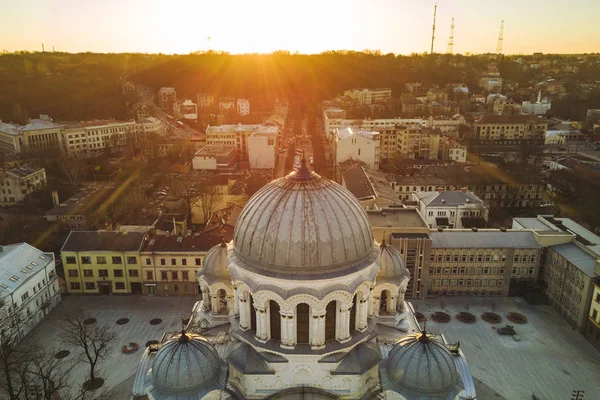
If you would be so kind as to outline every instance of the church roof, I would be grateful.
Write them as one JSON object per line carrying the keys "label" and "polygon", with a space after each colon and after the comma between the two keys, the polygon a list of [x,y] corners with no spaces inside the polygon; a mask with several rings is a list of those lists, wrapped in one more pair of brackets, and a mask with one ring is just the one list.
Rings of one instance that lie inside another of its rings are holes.
{"label": "church roof", "polygon": [[378,274],[378,279],[381,277],[391,278],[410,279],[410,273],[406,268],[402,254],[394,247],[390,245],[387,245],[384,240],[380,246],[381,257],[380,255],[381,268]]}
{"label": "church roof", "polygon": [[360,264],[369,257],[373,249],[374,241],[372,230],[368,217],[358,201],[349,191],[331,180],[325,179],[309,171],[304,162],[299,170],[272,182],[261,189],[248,201],[239,218],[235,229],[233,242],[235,255],[245,263],[267,271],[305,276],[328,272],[342,271]]}
{"label": "church roof", "polygon": [[198,270],[198,277],[203,277],[207,282],[210,285],[213,280],[218,280],[218,278],[226,278],[226,282],[231,282],[231,277],[227,268],[228,246],[223,240],[221,243],[212,247],[206,254],[204,258],[204,264],[201,269]]}

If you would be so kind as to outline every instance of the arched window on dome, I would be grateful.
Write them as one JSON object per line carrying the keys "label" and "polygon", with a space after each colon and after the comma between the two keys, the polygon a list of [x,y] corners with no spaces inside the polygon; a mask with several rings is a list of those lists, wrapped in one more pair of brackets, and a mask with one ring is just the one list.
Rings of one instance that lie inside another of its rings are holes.
{"label": "arched window on dome", "polygon": [[349,329],[350,333],[351,333],[357,330],[356,321],[357,307],[357,303],[358,299],[356,294],[355,294],[352,301],[352,306],[350,312],[350,318]]}
{"label": "arched window on dome", "polygon": [[272,300],[269,301],[270,325],[270,339],[272,340],[281,341],[281,321],[280,308],[278,303]]}
{"label": "arched window on dome", "polygon": [[308,304],[304,303],[299,303],[296,308],[296,344],[310,344],[310,308]]}
{"label": "arched window on dome", "polygon": [[336,333],[337,311],[337,301],[332,301],[327,304],[326,308],[325,329],[325,341],[336,340]]}

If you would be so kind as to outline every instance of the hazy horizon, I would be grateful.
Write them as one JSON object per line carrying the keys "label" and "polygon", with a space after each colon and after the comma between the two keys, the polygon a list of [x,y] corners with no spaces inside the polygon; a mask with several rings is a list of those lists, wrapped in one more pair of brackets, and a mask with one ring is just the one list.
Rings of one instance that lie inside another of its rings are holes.
{"label": "hazy horizon", "polygon": [[[174,5],[165,0],[107,0],[100,2],[81,0],[57,0],[50,2],[35,0],[23,0],[5,5],[0,21],[0,49],[10,51],[40,51],[44,42],[47,51],[54,49],[65,52],[183,54],[209,50],[209,36],[211,49],[236,54],[267,54],[279,50],[309,54],[317,54],[327,51],[378,49],[383,54],[391,53],[403,55],[430,52],[434,0],[331,0],[327,1],[307,0],[301,3],[285,3],[274,0],[204,2],[183,0]],[[585,0],[567,2],[555,0],[506,0],[501,4],[471,0],[439,0],[437,11],[434,53],[446,53],[449,38],[451,18],[455,18],[454,53],[495,54],[501,20],[505,21],[503,53],[513,55],[538,52],[554,54],[600,53],[600,31],[596,19],[600,12],[600,2]]]}

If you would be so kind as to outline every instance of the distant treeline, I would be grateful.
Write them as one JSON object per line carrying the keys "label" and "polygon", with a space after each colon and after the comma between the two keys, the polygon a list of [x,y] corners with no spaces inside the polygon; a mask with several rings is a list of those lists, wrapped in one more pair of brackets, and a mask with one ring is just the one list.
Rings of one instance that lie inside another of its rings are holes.
{"label": "distant treeline", "polygon": [[[177,89],[178,97],[195,99],[196,93],[205,92],[220,96],[230,96],[250,99],[254,111],[271,109],[276,97],[287,97],[296,111],[311,107],[350,88],[365,87],[391,87],[395,96],[401,92],[407,82],[437,83],[464,82],[472,88],[477,88],[477,76],[486,68],[486,64],[497,58],[493,55],[466,56],[458,55],[423,55],[401,56],[371,52],[340,51],[311,55],[292,54],[284,52],[262,55],[256,54],[240,55],[212,52],[191,55],[65,53],[43,52],[31,53],[25,52],[0,54],[0,120],[16,122],[42,113],[51,115],[55,120],[80,120],[96,118],[128,118],[126,100],[121,93],[120,78],[124,77],[156,89],[162,86],[172,86]],[[532,72],[523,73],[513,59],[504,58],[499,64],[502,76],[524,85],[536,78]],[[572,79],[600,79],[600,66],[585,69]]]}

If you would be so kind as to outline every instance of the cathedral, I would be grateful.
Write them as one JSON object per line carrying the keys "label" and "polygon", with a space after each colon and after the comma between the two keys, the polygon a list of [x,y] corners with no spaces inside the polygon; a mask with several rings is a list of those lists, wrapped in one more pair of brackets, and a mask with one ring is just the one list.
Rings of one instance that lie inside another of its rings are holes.
{"label": "cathedral", "polygon": [[442,335],[428,333],[418,325],[411,304],[403,300],[410,276],[400,252],[384,242],[376,243],[367,215],[356,198],[343,187],[310,171],[304,161],[298,170],[263,187],[247,203],[238,220],[232,241],[215,246],[206,254],[203,267],[197,274],[203,297],[194,307],[190,321],[185,330],[165,334],[161,342],[148,346],[137,369],[132,394],[133,399],[169,400],[231,399],[370,399],[451,400],[476,398],[470,369],[458,344],[448,344]]}

